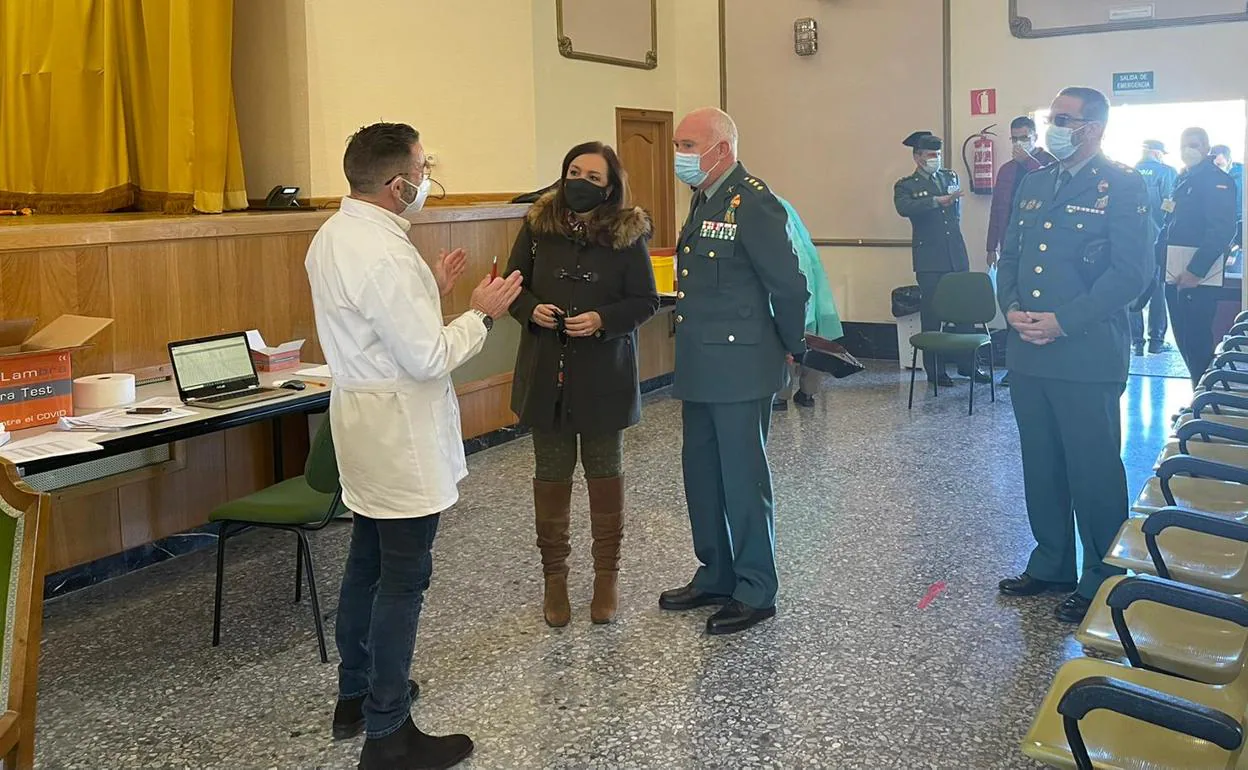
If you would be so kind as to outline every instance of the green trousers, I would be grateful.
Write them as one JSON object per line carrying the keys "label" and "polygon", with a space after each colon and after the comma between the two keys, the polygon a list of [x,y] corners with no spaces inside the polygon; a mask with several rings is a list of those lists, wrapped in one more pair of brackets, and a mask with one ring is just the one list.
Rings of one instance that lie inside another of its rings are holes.
{"label": "green trousers", "polygon": [[1078,576],[1078,594],[1091,599],[1106,578],[1124,572],[1102,563],[1128,513],[1128,496],[1121,454],[1120,400],[1126,386],[1119,383],[1086,383],[1030,376],[1011,371],[1011,395],[1020,437],[1027,511],[1036,544],[1025,571],[1033,578],[1055,582],[1075,582],[1077,575],[1075,542],[1076,522],[1083,547],[1082,574]]}
{"label": "green trousers", "polygon": [[622,430],[593,435],[535,430],[533,436],[535,459],[535,478],[540,481],[553,482],[571,481],[578,460],[578,438],[580,446],[580,459],[586,478],[593,479],[618,477],[621,473],[623,436]]}
{"label": "green trousers", "polygon": [[683,432],[682,465],[695,554],[702,565],[694,576],[694,585],[703,592],[730,596],[756,609],[774,606],[778,585],[774,551],[774,512],[771,477],[765,447],[770,422],[772,397],[739,403],[706,403],[682,402]]}

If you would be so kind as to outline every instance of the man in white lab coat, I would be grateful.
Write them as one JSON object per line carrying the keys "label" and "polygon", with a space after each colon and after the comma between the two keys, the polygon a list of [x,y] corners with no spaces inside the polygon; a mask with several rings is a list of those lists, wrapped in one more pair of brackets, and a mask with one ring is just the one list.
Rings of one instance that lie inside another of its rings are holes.
{"label": "man in white lab coat", "polygon": [[430,186],[418,132],[404,124],[381,123],[363,128],[349,140],[343,167],[352,192],[314,237],[306,259],[320,341],[333,377],[330,417],[345,504],[355,515],[337,618],[336,640],[340,655],[339,698],[333,722],[334,738],[349,738],[367,730],[359,768],[447,768],[471,754],[473,743],[466,735],[432,737],[417,730],[409,715],[416,687],[408,678],[419,615],[432,570],[431,548],[441,513],[458,500],[457,483],[467,475],[456,395],[449,373],[480,351],[495,318],[505,313],[520,291],[519,272],[505,279],[486,276],[471,294],[470,310],[444,326],[440,297],[448,295],[467,262],[462,249],[440,254],[431,271],[408,237],[409,219],[422,208]]}

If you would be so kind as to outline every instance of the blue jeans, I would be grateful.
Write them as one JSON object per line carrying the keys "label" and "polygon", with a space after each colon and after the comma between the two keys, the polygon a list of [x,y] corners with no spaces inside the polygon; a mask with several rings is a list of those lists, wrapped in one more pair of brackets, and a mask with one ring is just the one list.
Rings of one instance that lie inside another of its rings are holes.
{"label": "blue jeans", "polygon": [[339,699],[366,697],[363,708],[368,738],[382,738],[398,730],[409,717],[411,703],[408,682],[419,616],[432,573],[432,548],[440,515],[405,519],[372,519],[355,514],[349,553],[342,583],[336,625],[336,641],[341,661],[339,668]]}

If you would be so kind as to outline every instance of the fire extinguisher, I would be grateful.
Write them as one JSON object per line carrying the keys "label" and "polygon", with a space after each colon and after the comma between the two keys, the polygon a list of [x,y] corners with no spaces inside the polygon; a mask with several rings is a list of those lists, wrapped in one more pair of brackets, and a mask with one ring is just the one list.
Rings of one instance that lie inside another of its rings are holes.
{"label": "fire extinguisher", "polygon": [[[971,191],[976,194],[992,195],[995,184],[996,172],[994,160],[994,142],[992,137],[997,136],[992,130],[997,124],[992,124],[978,133],[969,137],[962,146],[963,160],[971,180]],[[967,151],[969,146],[972,150],[972,157],[968,159]]]}

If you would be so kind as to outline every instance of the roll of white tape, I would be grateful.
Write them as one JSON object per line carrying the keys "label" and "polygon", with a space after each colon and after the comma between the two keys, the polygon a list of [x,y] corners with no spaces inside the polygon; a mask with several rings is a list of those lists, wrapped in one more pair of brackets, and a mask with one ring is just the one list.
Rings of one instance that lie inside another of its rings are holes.
{"label": "roll of white tape", "polygon": [[73,403],[75,411],[105,409],[134,403],[136,396],[136,385],[134,375],[125,373],[113,373],[87,376],[73,379]]}

